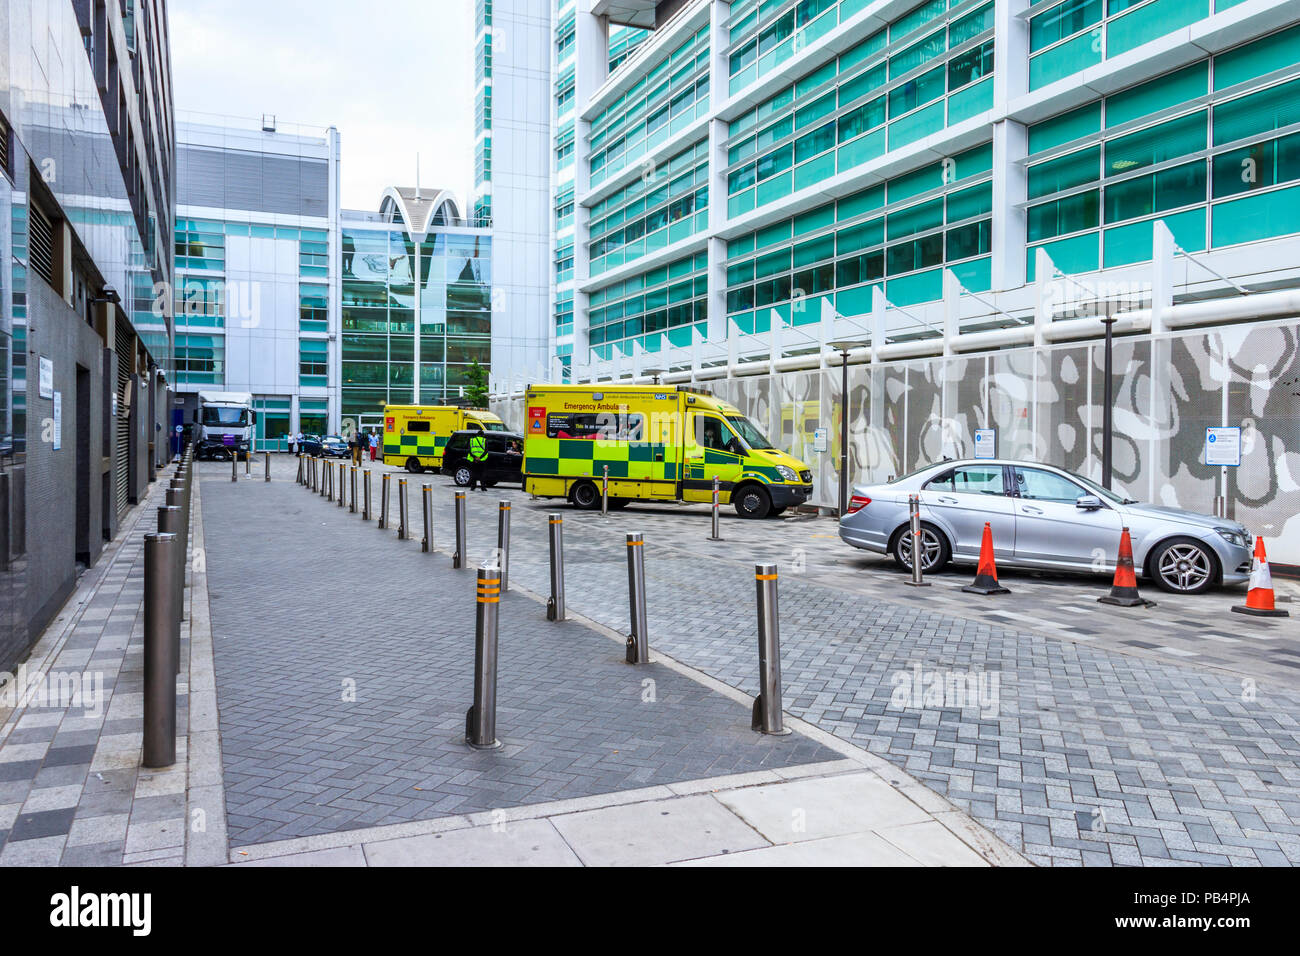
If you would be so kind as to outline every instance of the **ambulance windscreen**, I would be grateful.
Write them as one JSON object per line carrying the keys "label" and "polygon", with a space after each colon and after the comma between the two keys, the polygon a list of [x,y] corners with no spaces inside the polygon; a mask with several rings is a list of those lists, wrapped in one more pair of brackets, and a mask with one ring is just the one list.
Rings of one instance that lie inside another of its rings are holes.
{"label": "ambulance windscreen", "polygon": [[760,450],[770,449],[774,447],[763,434],[750,420],[743,416],[728,416],[727,421],[739,434],[751,449]]}

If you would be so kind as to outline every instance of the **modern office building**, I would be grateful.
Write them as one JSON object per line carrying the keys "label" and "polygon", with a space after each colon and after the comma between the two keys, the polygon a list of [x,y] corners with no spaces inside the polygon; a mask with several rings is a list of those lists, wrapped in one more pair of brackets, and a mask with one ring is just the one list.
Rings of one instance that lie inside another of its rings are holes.
{"label": "modern office building", "polygon": [[74,588],[79,571],[97,562],[105,541],[115,536],[130,506],[140,500],[168,449],[161,430],[170,401],[172,245],[175,142],[167,6],[164,0],[11,0],[0,16],[0,317],[0,671],[11,671]]}
{"label": "modern office building", "polygon": [[207,117],[183,117],[177,132],[177,217],[175,229],[176,289],[176,386],[182,402],[174,408],[175,423],[192,421],[200,389],[252,393],[257,414],[256,449],[287,449],[287,436],[297,432],[321,434],[338,430],[340,419],[339,135],[336,129],[318,130],[284,126],[269,116],[257,121]]}
{"label": "modern office building", "polygon": [[[492,226],[493,287],[491,360],[494,373],[504,384],[512,373],[519,382],[549,374],[554,346],[550,317],[551,285],[550,259],[552,182],[549,159],[551,83],[550,21],[548,5],[534,0],[478,0],[476,30],[476,113],[474,226]],[[494,169],[493,156],[505,159]]]}
{"label": "modern office building", "polygon": [[[773,440],[816,463],[818,504],[836,507],[842,449],[850,480],[887,478],[939,456],[971,454],[975,428],[995,429],[999,453],[1048,460],[1100,478],[1106,389],[1102,316],[1114,315],[1114,485],[1135,496],[1207,511],[1221,495],[1229,512],[1270,538],[1300,542],[1300,491],[1293,486],[1297,406],[1284,384],[1300,375],[1300,151],[1300,5],[1280,0],[651,0],[556,0],[554,7],[554,250],[556,355],[576,380],[693,381],[730,398],[768,428]],[[1239,426],[1243,437],[1241,466],[1220,468],[1205,463],[1205,426]],[[619,28],[651,31],[627,56],[609,55]],[[850,371],[847,416],[840,381],[842,362]],[[1300,546],[1286,545],[1281,560],[1300,565]],[[846,416],[848,449],[838,440]]]}
{"label": "modern office building", "polygon": [[378,212],[344,210],[341,216],[341,392],[342,430],[380,424],[384,404],[453,404],[463,399],[463,389],[472,384],[471,369],[475,361],[487,371],[492,360],[492,237],[486,228],[466,224],[455,196],[446,190],[392,186],[384,191]]}

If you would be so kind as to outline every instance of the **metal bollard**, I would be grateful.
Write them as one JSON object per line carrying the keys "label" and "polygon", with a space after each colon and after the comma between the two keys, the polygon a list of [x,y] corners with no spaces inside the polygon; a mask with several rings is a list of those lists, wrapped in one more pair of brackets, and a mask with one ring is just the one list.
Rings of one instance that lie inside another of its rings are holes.
{"label": "metal bollard", "polygon": [[645,592],[643,549],[643,534],[629,532],[626,536],[631,631],[626,643],[626,661],[631,664],[649,663]]}
{"label": "metal bollard", "polygon": [[752,718],[752,729],[773,735],[786,735],[791,731],[783,727],[782,687],[780,669],[779,617],[777,584],[778,573],[776,564],[755,564],[755,570],[758,622],[760,692],[754,703]]}
{"label": "metal bollard", "polygon": [[231,482],[238,482],[237,467],[238,458],[237,453],[232,452],[231,460],[232,465]]}
{"label": "metal bollard", "polygon": [[[187,553],[188,525],[184,504],[185,496],[183,488],[172,487],[165,492],[165,503],[168,508],[175,508],[178,513],[173,520],[169,515],[169,521],[174,520],[175,528],[162,529],[166,532],[176,534],[178,539],[178,549],[181,556],[180,564],[183,583],[184,577],[185,557]],[[180,609],[180,615],[181,621],[185,619],[183,600]],[[162,522],[162,513],[158,516]]]}
{"label": "metal bollard", "polygon": [[337,506],[342,509],[345,505],[346,493],[347,484],[346,479],[346,471],[347,467],[345,463],[339,461],[337,471],[338,485]]}
{"label": "metal bollard", "polygon": [[714,475],[712,485],[711,520],[711,531],[710,540],[717,541],[722,540],[720,534],[720,523],[719,500],[720,483],[719,476]]}
{"label": "metal bollard", "polygon": [[390,473],[384,473],[381,478],[381,504],[378,525],[379,529],[383,530],[387,529],[390,480]]}
{"label": "metal bollard", "polygon": [[474,704],[466,713],[466,742],[474,750],[498,749],[502,745],[496,738],[497,649],[498,645],[498,615],[500,596],[500,571],[489,568],[479,568],[477,574],[474,692]]}
{"label": "metal bollard", "polygon": [[401,478],[398,483],[398,493],[399,517],[398,540],[407,540],[409,536],[407,487],[407,478]]}
{"label": "metal bollard", "polygon": [[251,478],[251,463],[252,449],[245,453],[245,478]]}
{"label": "metal bollard", "polygon": [[144,535],[144,674],[142,762],[145,767],[156,768],[169,766],[175,763],[176,737],[176,676],[179,664],[177,649],[179,626],[175,593],[176,553],[180,544],[174,534],[158,533]]}
{"label": "metal bollard", "polygon": [[499,505],[498,549],[498,564],[501,574],[501,588],[503,592],[508,591],[510,530],[511,506],[509,500],[500,500]]}
{"label": "metal bollard", "polygon": [[602,489],[602,502],[601,507],[602,517],[607,517],[608,513],[608,476],[609,468],[606,464],[603,468]]}
{"label": "metal bollard", "polygon": [[296,482],[300,485],[304,483],[304,472],[303,457],[301,453],[297,453],[297,467]]}
{"label": "metal bollard", "polygon": [[909,531],[912,537],[912,561],[911,578],[906,583],[910,586],[924,587],[931,585],[923,580],[923,550],[922,533],[920,525],[920,502],[919,495],[909,495],[910,526]]}
{"label": "metal bollard", "polygon": [[355,514],[357,511],[357,467],[353,464],[350,468],[350,503],[349,512]]}
{"label": "metal bollard", "polygon": [[311,481],[311,490],[314,494],[318,492],[318,487],[319,477],[317,465],[317,460],[314,456],[309,459],[310,463]]}
{"label": "metal bollard", "polygon": [[550,575],[551,592],[547,605],[547,619],[551,621],[565,621],[564,574],[563,561],[562,514],[552,513],[547,516],[549,521]]}
{"label": "metal bollard", "polygon": [[432,494],[432,485],[424,484],[421,489],[422,497],[423,529],[422,551],[427,553],[433,551]]}
{"label": "metal bollard", "polygon": [[178,669],[180,651],[179,647],[180,633],[179,623],[183,616],[185,556],[180,548],[181,532],[181,513],[179,507],[163,505],[157,508],[157,529],[159,534],[172,535],[178,542],[171,552],[175,566],[169,576],[174,591],[173,598],[177,623],[173,639]]}
{"label": "metal bollard", "polygon": [[372,499],[371,490],[371,474],[369,469],[363,469],[363,487],[362,520],[369,521],[371,516],[371,503]]}
{"label": "metal bollard", "polygon": [[264,482],[271,482],[271,459],[270,452],[267,450],[264,454],[264,467],[265,465]]}
{"label": "metal bollard", "polygon": [[456,543],[452,561],[453,569],[462,569],[465,565],[466,527],[466,504],[464,492],[459,491],[455,493],[455,535]]}

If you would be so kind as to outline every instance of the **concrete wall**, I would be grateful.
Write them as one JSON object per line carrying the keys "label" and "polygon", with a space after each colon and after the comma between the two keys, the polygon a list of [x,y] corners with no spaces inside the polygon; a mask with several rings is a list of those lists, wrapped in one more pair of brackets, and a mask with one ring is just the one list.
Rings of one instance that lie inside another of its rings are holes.
{"label": "concrete wall", "polygon": [[[26,462],[17,468],[24,491],[22,535],[14,534],[15,554],[8,572],[21,619],[20,625],[0,636],[0,670],[11,669],[60,608],[77,582],[78,521],[69,517],[82,512],[88,533],[82,543],[91,564],[99,558],[103,545],[100,487],[103,410],[105,394],[102,370],[103,340],[40,279],[30,279],[27,293],[30,312],[39,319],[29,342],[27,389]],[[40,397],[38,363],[40,355],[52,360],[54,369],[54,391],[62,396],[61,428],[57,450],[54,443],[53,399]],[[82,467],[87,470],[78,494],[78,441],[84,442]],[[82,410],[78,409],[78,369],[87,393]]]}

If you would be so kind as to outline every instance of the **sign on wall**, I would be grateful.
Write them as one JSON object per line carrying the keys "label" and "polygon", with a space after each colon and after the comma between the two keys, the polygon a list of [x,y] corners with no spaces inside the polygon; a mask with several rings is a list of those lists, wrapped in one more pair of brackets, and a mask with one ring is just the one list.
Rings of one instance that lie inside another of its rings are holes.
{"label": "sign on wall", "polygon": [[996,458],[996,428],[974,429],[974,459],[991,459]]}
{"label": "sign on wall", "polygon": [[62,415],[62,411],[61,392],[53,392],[52,396],[53,400],[53,427],[52,444],[53,450],[57,451],[61,449]]}
{"label": "sign on wall", "polygon": [[1206,427],[1205,452],[1205,465],[1235,467],[1241,464],[1241,428],[1236,426],[1222,427]]}
{"label": "sign on wall", "polygon": [[39,397],[48,399],[53,397],[53,387],[54,369],[52,360],[44,356],[39,357]]}

